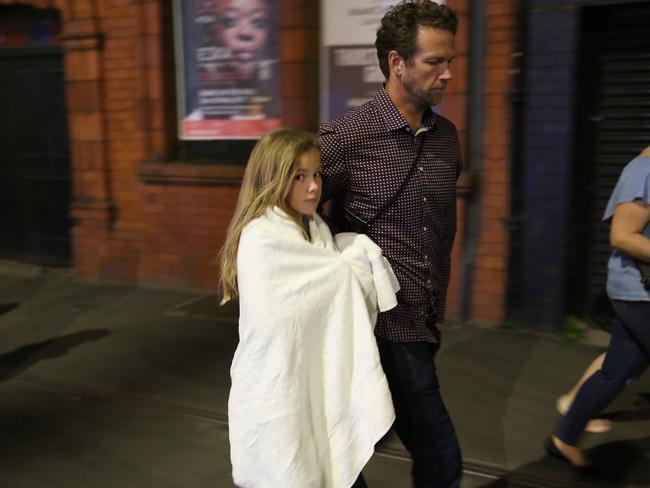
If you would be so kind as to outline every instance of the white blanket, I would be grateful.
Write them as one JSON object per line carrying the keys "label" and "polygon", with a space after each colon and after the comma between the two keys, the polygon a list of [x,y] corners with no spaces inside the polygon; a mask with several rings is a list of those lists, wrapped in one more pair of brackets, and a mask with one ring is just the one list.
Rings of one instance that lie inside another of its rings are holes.
{"label": "white blanket", "polygon": [[376,245],[365,236],[350,234],[337,235],[340,253],[325,223],[317,215],[310,225],[311,243],[305,240],[294,222],[277,206],[247,225],[242,232],[238,253],[238,284],[240,296],[239,343],[231,368],[232,384],[228,407],[231,456],[235,484],[242,488],[349,488],[372,455],[376,442],[388,431],[394,420],[394,412],[386,380],[380,363],[373,330],[378,306],[382,311],[396,306],[395,294],[399,288],[392,270]]}

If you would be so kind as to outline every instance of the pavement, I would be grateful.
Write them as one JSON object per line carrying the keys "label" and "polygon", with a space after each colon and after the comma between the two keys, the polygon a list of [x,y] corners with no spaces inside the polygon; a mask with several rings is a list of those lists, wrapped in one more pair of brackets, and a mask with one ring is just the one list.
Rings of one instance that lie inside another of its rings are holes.
{"label": "pavement", "polygon": [[[0,311],[0,488],[137,487],[231,487],[226,407],[229,387],[229,366],[237,341],[237,308],[217,306],[217,297],[180,291],[81,281],[70,270],[44,268],[0,260],[0,304],[17,304]],[[588,434],[583,441],[589,455],[598,461],[607,461],[608,470],[598,475],[581,474],[544,453],[543,442],[559,418],[553,407],[557,396],[568,390],[606,343],[606,337],[591,333],[588,340],[571,341],[536,331],[489,328],[454,322],[445,328],[443,346],[437,362],[444,397],[456,427],[463,452],[465,471],[462,488],[539,487],[650,487],[650,380],[648,374],[630,386],[606,411],[614,426],[607,434]],[[409,488],[410,463],[406,452],[394,435],[387,436],[363,472],[370,488]]]}

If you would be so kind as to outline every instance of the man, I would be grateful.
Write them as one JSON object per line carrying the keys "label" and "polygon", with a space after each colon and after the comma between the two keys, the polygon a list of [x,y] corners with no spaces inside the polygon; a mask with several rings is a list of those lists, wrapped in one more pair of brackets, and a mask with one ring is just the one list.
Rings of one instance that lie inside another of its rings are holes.
{"label": "man", "polygon": [[[415,487],[459,487],[462,473],[462,460],[456,434],[440,394],[434,361],[440,338],[439,327],[445,319],[445,301],[450,269],[450,258],[456,227],[456,181],[461,168],[459,143],[456,129],[450,121],[432,111],[431,107],[439,103],[451,76],[450,65],[454,57],[454,38],[458,21],[454,11],[429,0],[410,0],[399,3],[386,13],[377,32],[376,47],[380,66],[387,80],[373,100],[337,119],[323,124],[320,129],[324,191],[322,201],[332,208],[331,219],[343,214],[341,229],[367,233],[381,248],[391,263],[401,285],[396,308],[379,316],[375,330],[382,362],[393,398],[397,418],[394,428],[413,458],[412,476]],[[354,486],[364,486],[362,479]]]}

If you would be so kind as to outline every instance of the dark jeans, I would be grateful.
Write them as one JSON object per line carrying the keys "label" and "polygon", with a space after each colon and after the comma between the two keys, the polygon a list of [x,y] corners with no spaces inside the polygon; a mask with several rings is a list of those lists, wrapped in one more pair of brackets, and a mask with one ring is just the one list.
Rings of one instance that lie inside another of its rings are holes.
{"label": "dark jeans", "polygon": [[396,414],[396,420],[393,427],[411,455],[413,463],[412,470],[413,485],[417,488],[459,488],[462,475],[462,458],[455,431],[448,413],[440,394],[438,380],[434,363],[434,356],[437,348],[436,344],[424,342],[400,343],[377,339],[382,364],[391,392]]}
{"label": "dark jeans", "polygon": [[602,368],[591,376],[579,390],[571,407],[558,425],[554,433],[560,439],[567,444],[576,445],[588,421],[613,401],[631,380],[640,376],[647,367],[650,360],[647,352],[650,348],[650,302],[633,302],[613,300],[612,303],[617,314],[612,327],[610,342]]}

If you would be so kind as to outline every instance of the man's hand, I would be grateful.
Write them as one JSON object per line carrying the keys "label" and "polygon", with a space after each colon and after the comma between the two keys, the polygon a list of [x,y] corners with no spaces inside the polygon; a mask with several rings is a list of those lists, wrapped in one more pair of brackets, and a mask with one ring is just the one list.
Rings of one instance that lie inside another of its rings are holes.
{"label": "man's hand", "polygon": [[334,199],[330,199],[329,200],[323,203],[322,204],[320,213],[326,217],[331,217],[332,213]]}

